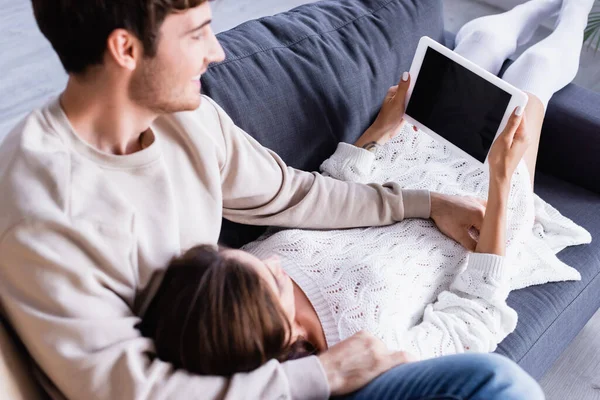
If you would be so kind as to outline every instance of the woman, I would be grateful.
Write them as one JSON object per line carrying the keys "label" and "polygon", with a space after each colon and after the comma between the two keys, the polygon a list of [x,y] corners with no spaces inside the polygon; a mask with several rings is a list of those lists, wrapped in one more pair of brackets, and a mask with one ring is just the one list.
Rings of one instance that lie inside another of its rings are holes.
{"label": "woman", "polygon": [[[490,170],[487,208],[474,253],[470,255],[466,269],[456,276],[449,289],[440,294],[436,303],[428,305],[419,324],[404,329],[394,325],[393,304],[385,303],[386,293],[380,297],[380,302],[362,304],[359,297],[360,287],[337,287],[329,282],[291,280],[275,257],[262,260],[245,251],[204,246],[194,248],[172,262],[154,299],[144,317],[141,330],[155,340],[158,357],[198,374],[230,375],[236,372],[252,370],[271,359],[284,360],[327,349],[347,334],[341,331],[342,323],[335,315],[336,298],[353,302],[355,314],[345,318],[345,326],[354,330],[367,329],[381,338],[391,348],[407,350],[422,358],[462,351],[490,351],[515,327],[517,314],[506,304],[511,266],[505,261],[507,204],[513,175],[522,158],[533,183],[539,137],[546,107],[552,94],[572,80],[577,72],[583,32],[593,0],[564,0],[555,32],[545,40],[527,50],[504,74],[503,79],[529,93],[529,102],[525,110],[515,110],[507,126],[492,146],[488,157]],[[506,13],[473,21],[463,27],[457,36],[457,51],[497,75],[502,63],[531,32],[534,21],[554,13],[560,5],[559,0],[533,0]],[[357,142],[357,146],[383,144],[399,131],[402,122],[380,120],[375,123],[386,125],[388,134],[374,138],[368,130]],[[377,279],[365,265],[359,272],[358,286]],[[392,87],[382,107],[391,107],[398,87]],[[504,31],[507,26],[513,27],[515,31]]]}

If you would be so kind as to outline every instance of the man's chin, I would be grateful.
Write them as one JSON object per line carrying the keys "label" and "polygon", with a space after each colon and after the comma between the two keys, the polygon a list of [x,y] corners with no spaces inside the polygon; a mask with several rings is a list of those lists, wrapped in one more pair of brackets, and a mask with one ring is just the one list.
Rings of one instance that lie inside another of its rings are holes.
{"label": "man's chin", "polygon": [[202,98],[200,93],[198,93],[191,96],[189,96],[189,97],[185,103],[182,111],[191,111],[195,110],[200,106],[201,102],[201,98]]}
{"label": "man's chin", "polygon": [[158,114],[169,114],[173,113],[189,111],[193,111],[197,109],[200,105],[201,101],[201,97],[199,95],[194,99],[185,99],[185,101],[181,101],[181,98],[179,101],[167,104],[163,104],[162,106],[158,107]]}
{"label": "man's chin", "polygon": [[199,95],[195,100],[187,102],[182,108],[182,109],[178,111],[191,111],[195,110],[200,106],[201,102],[201,98]]}

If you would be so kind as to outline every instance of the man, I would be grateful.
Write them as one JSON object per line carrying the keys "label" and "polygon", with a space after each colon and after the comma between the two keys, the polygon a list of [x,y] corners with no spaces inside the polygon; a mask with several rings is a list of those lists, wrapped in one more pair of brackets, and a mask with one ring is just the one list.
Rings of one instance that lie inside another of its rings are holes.
{"label": "man", "polygon": [[[224,54],[210,27],[211,9],[205,0],[84,1],[80,0],[32,0],[38,25],[55,49],[70,77],[64,93],[40,110],[34,111],[7,136],[0,149],[0,190],[3,196],[0,212],[0,294],[4,312],[46,377],[45,386],[55,396],[75,399],[234,398],[322,398],[354,392],[390,368],[411,360],[407,354],[388,352],[376,338],[362,332],[320,355],[281,364],[272,361],[255,371],[227,378],[194,376],[154,358],[152,341],[140,336],[136,325],[154,290],[152,279],[175,255],[197,243],[217,243],[222,216],[237,222],[312,228],[340,228],[392,223],[408,217],[432,218],[444,233],[473,248],[468,228],[479,226],[484,213],[483,205],[472,199],[449,197],[423,191],[403,191],[396,185],[362,185],[343,182],[288,168],[277,155],[264,148],[232,123],[223,110],[209,98],[200,96],[200,77],[210,63],[224,60]],[[412,381],[414,387],[403,386],[404,393],[450,393],[447,386],[438,386],[445,374],[459,390],[484,398],[512,394],[527,387],[515,366],[497,357],[473,357],[430,362],[429,389],[415,388],[424,377],[415,376],[405,383],[391,371],[357,394],[366,398],[381,398]],[[398,130],[408,82],[401,82],[370,129],[377,132]],[[465,368],[460,381],[455,369]]]}

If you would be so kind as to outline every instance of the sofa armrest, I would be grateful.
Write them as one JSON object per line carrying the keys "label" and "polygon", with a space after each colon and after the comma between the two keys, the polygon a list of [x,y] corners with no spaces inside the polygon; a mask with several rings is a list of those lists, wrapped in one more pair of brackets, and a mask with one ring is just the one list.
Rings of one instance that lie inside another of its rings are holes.
{"label": "sofa armrest", "polygon": [[542,130],[537,169],[544,172],[600,194],[600,94],[573,84],[572,83],[554,95],[548,106]]}

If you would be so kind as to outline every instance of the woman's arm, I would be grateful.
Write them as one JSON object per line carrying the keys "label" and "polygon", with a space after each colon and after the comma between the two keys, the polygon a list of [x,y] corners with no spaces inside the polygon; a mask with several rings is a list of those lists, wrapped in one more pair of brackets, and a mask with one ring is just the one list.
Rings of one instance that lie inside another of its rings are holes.
{"label": "woman's arm", "polygon": [[506,210],[510,188],[510,180],[506,181],[490,178],[487,207],[480,232],[479,240],[475,252],[482,253],[493,254],[501,256],[505,256],[506,230],[506,218],[507,210]]}
{"label": "woman's arm", "polygon": [[489,254],[471,253],[466,269],[455,278],[449,289],[440,293],[435,303],[427,305],[421,323],[403,332],[398,332],[398,350],[403,350],[422,360],[450,354],[469,352],[492,352],[505,337],[516,328],[517,313],[506,304],[509,288],[510,271],[508,266],[504,264],[504,257]]}
{"label": "woman's arm", "polygon": [[405,97],[410,84],[409,73],[405,72],[398,85],[390,87],[385,97],[379,113],[375,121],[361,136],[353,145],[341,142],[332,156],[323,162],[320,168],[322,175],[341,180],[363,183],[370,183],[375,159],[375,153],[378,147],[384,144],[400,132],[405,122],[403,118],[405,107]]}
{"label": "woman's arm", "polygon": [[361,136],[354,144],[356,147],[370,151],[375,152],[377,148],[386,144],[390,140],[396,136],[403,128],[406,122],[402,119],[400,124],[394,129],[390,131],[379,128],[377,126],[375,123],[364,132]]}
{"label": "woman's arm", "polygon": [[494,143],[488,157],[490,169],[490,183],[487,207],[475,253],[471,253],[466,269],[456,277],[448,290],[441,293],[435,303],[427,306],[421,323],[405,332],[400,339],[400,348],[422,359],[469,351],[480,352],[491,352],[516,327],[517,313],[505,303],[509,292],[510,266],[505,264],[506,209],[510,187],[511,178],[528,145],[524,122],[519,115],[513,113],[505,130]]}
{"label": "woman's arm", "polygon": [[333,155],[321,164],[320,169],[322,175],[344,181],[362,183],[372,183],[371,177],[375,163],[375,153],[362,148],[351,145],[340,141],[336,150]]}
{"label": "woman's arm", "polygon": [[321,164],[320,169],[322,175],[331,177],[339,180],[363,183],[372,183],[371,176],[376,166],[375,159],[375,154],[378,148],[386,143],[399,133],[403,127],[406,121],[402,121],[395,130],[390,131],[383,128],[381,124],[377,121],[367,129],[355,143],[354,145],[342,142],[338,143],[336,150],[333,155]]}
{"label": "woman's arm", "polygon": [[529,144],[526,129],[525,116],[521,117],[523,109],[517,108],[509,120],[507,126],[494,142],[488,156],[490,175],[487,209],[480,232],[479,241],[474,252],[492,254],[504,256],[506,247],[506,209],[510,191],[511,179]]}

